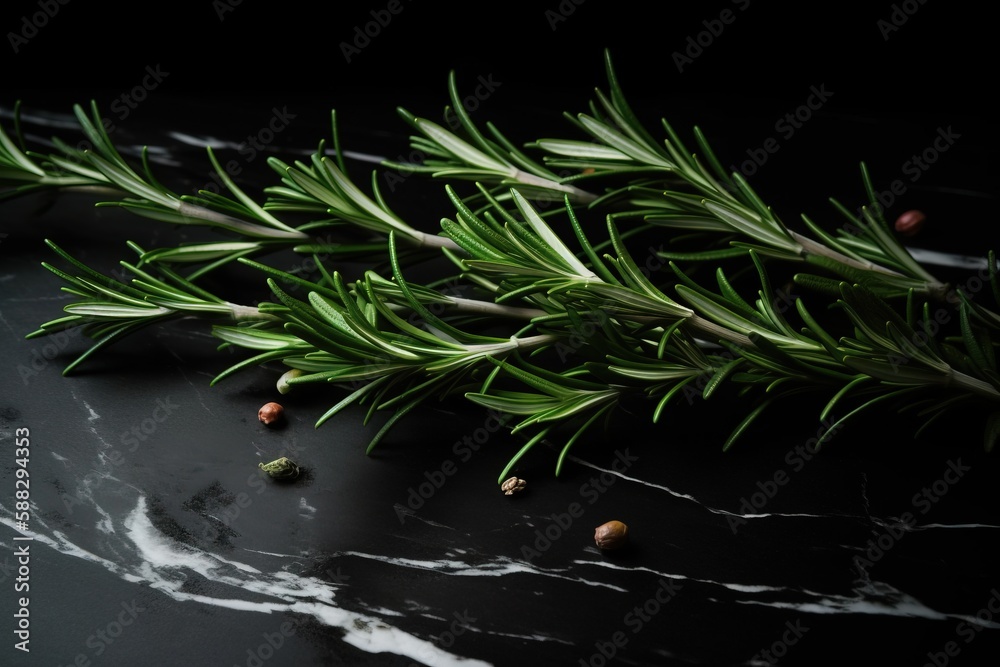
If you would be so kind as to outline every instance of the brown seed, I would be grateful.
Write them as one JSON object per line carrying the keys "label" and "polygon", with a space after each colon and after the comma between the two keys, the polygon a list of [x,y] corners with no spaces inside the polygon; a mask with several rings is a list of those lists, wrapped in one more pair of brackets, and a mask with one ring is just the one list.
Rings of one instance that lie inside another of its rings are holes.
{"label": "brown seed", "polygon": [[258,412],[258,419],[264,424],[269,426],[278,424],[284,419],[284,410],[283,406],[275,402],[268,402],[261,407]]}
{"label": "brown seed", "polygon": [[595,530],[594,537],[596,545],[601,549],[608,550],[621,548],[626,544],[628,537],[628,529],[627,525],[614,519],[599,526]]}
{"label": "brown seed", "polygon": [[518,493],[524,490],[526,486],[526,481],[516,477],[510,477],[502,483],[501,488],[505,495],[513,495],[514,493]]}
{"label": "brown seed", "polygon": [[905,236],[913,236],[920,231],[926,219],[925,214],[918,210],[910,210],[901,214],[895,221],[894,227],[897,232]]}

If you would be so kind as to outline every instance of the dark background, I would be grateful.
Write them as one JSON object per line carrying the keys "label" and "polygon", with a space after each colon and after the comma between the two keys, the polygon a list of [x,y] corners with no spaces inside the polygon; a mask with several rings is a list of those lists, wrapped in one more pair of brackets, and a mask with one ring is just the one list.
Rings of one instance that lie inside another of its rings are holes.
{"label": "dark background", "polygon": [[[903,165],[949,127],[960,138],[887,209],[890,216],[918,207],[929,215],[918,246],[979,256],[996,244],[996,157],[1000,144],[993,101],[996,64],[994,26],[986,16],[955,3],[643,3],[608,2],[477,3],[407,2],[348,63],[342,50],[389,2],[323,4],[202,2],[173,5],[12,0],[0,12],[0,120],[8,126],[17,99],[26,113],[67,114],[72,104],[93,101],[115,121],[114,139],[124,147],[170,144],[173,131],[238,143],[283,108],[297,117],[269,148],[279,154],[314,149],[336,108],[347,149],[395,156],[406,152],[408,128],[396,114],[397,105],[434,119],[447,102],[446,74],[453,69],[469,94],[483,77],[501,84],[473,114],[476,122],[494,120],[517,142],[567,134],[562,112],[584,112],[595,87],[605,87],[602,50],[610,48],[626,93],[651,128],[664,116],[686,137],[699,124],[725,163],[739,164],[776,134],[775,122],[805,103],[813,86],[833,94],[748,180],[789,221],[802,212],[835,225],[826,197],[862,204],[859,162],[866,160],[880,189],[901,176]],[[346,557],[354,549],[433,562],[451,557],[450,544],[469,554],[458,570],[520,557],[519,545],[563,509],[592,470],[582,465],[553,480],[551,451],[530,462],[532,494],[514,506],[495,493],[494,475],[520,444],[514,437],[492,446],[414,519],[402,525],[392,508],[448,454],[448,445],[482,423],[480,412],[446,416],[433,410],[413,416],[374,458],[362,456],[368,436],[356,412],[315,432],[314,419],[329,406],[328,396],[288,396],[292,422],[282,437],[297,436],[316,477],[284,494],[277,489],[235,521],[237,547],[281,552],[293,545],[315,550],[316,576],[341,566],[353,578],[337,592],[343,607],[398,609],[409,594],[443,619],[468,605],[490,633],[463,637],[455,652],[508,664],[573,664],[620,623],[622,610],[654,588],[658,571],[690,576],[689,595],[623,657],[645,665],[667,645],[683,664],[739,664],[774,640],[796,615],[779,604],[844,594],[846,612],[806,615],[813,634],[784,664],[824,664],[831,655],[859,665],[877,656],[918,667],[954,636],[955,620],[873,614],[865,603],[884,601],[867,590],[855,599],[850,562],[921,487],[938,479],[953,444],[976,468],[926,522],[974,528],[914,533],[872,572],[937,610],[971,616],[996,587],[994,461],[981,452],[979,420],[942,424],[922,444],[912,441],[905,418],[879,413],[851,428],[768,508],[782,519],[751,522],[737,537],[724,518],[700,505],[740,511],[740,501],[783,465],[781,455],[816,432],[814,407],[779,415],[724,457],[717,446],[746,406],[733,401],[706,406],[663,428],[613,433],[644,456],[640,485],[617,484],[599,511],[631,518],[639,549],[618,564],[584,552],[593,514],[572,539],[561,540],[543,562],[575,582],[531,576],[457,577]],[[212,488],[245,489],[248,435],[275,449],[277,438],[254,431],[256,406],[273,398],[274,369],[252,370],[229,385],[208,389],[206,376],[230,362],[181,327],[125,341],[71,382],[51,364],[27,392],[13,371],[3,377],[5,426],[31,425],[38,444],[88,465],[101,437],[117,442],[118,432],[142,421],[156,396],[183,396],[196,417],[168,422],[122,469],[122,476],[160,502],[157,528],[177,542],[202,525],[184,502]],[[246,650],[279,623],[271,615],[180,604],[72,557],[37,548],[38,653],[33,664],[65,664],[84,648],[87,635],[133,597],[155,610],[99,664],[244,663]],[[25,362],[41,343],[19,337],[58,314],[58,281],[38,266],[51,258],[41,239],[51,236],[101,266],[115,266],[126,238],[168,244],[176,231],[90,207],[87,200],[7,202],[0,214],[2,272],[14,274],[2,311],[10,327],[9,370]],[[410,664],[400,656],[350,652],[327,626],[318,625],[269,664]],[[158,173],[192,187],[209,179],[203,152],[189,145],[169,147],[184,163]],[[142,83],[150,68],[168,73],[126,117],[112,105]],[[414,613],[399,624],[425,640],[440,635],[442,624]],[[70,486],[80,474],[38,454],[38,473]],[[286,501],[293,492],[319,506],[322,520],[307,525]],[[275,180],[258,159],[237,179],[250,189]],[[442,214],[441,201],[404,209],[432,229]],[[680,72],[674,58],[701,35],[705,45]],[[708,41],[707,31],[726,9],[736,18]],[[523,641],[540,629],[569,644]],[[226,598],[227,586],[192,578],[209,593]],[[39,502],[58,515],[58,495],[39,491]],[[624,595],[581,583],[591,578],[629,591]],[[115,522],[134,508],[124,500],[112,507]],[[663,488],[692,493],[697,505],[669,495]],[[80,397],[105,420],[92,425]],[[775,587],[773,594],[743,591],[761,584]],[[228,554],[230,544],[196,544]],[[592,461],[608,465],[603,449]]]}
{"label": "dark background", "polygon": [[[632,3],[597,0],[532,3],[372,2],[314,6],[216,0],[159,8],[39,0],[7,3],[3,11],[3,104],[65,109],[93,99],[106,114],[153,69],[169,73],[126,118],[115,117],[118,141],[143,143],[145,137],[134,135],[144,123],[170,115],[175,129],[196,134],[210,126],[222,138],[239,142],[275,107],[302,112],[282,140],[288,145],[315,147],[314,127],[327,125],[329,110],[336,109],[342,130],[376,135],[409,131],[395,112],[397,106],[436,119],[447,101],[446,74],[455,69],[462,92],[471,94],[483,76],[501,85],[475,113],[477,122],[498,121],[514,141],[527,141],[568,128],[561,114],[584,111],[596,87],[605,87],[602,49],[611,50],[624,90],[650,128],[666,117],[685,138],[695,124],[701,126],[724,162],[737,165],[775,133],[775,122],[805,103],[814,87],[833,93],[805,126],[750,180],[789,219],[806,210],[817,217],[829,196],[852,200],[860,194],[858,163],[867,160],[877,183],[887,188],[907,159],[931,144],[939,129],[951,127],[962,139],[957,147],[963,158],[932,169],[890,213],[923,207],[946,229],[954,218],[977,218],[991,199],[983,196],[996,174],[997,135],[990,104],[996,60],[991,20],[957,3],[925,2],[790,5],[743,0],[708,3]],[[918,200],[917,194],[931,190],[953,193],[946,201]],[[932,241],[961,251],[963,242],[943,233]],[[366,45],[357,32],[373,32]],[[388,23],[377,27],[373,13]]]}
{"label": "dark background", "polygon": [[[709,95],[715,98],[797,98],[808,84],[824,82],[837,93],[836,108],[902,114],[921,112],[983,113],[991,94],[988,72],[995,61],[991,22],[958,3],[923,2],[796,5],[753,1],[698,3],[633,3],[609,1],[516,3],[395,2],[398,13],[347,63],[341,44],[355,40],[355,31],[391,4],[382,2],[305,6],[279,3],[208,1],[140,10],[131,4],[66,2],[50,19],[36,18],[44,1],[6,3],[2,25],[6,35],[4,85],[9,90],[125,89],[135,85],[145,66],[159,64],[169,73],[173,91],[261,93],[311,93],[337,104],[355,94],[391,93],[403,99],[416,92],[441,91],[444,73],[453,67],[468,76],[492,71],[505,84],[537,92],[586,91],[601,81],[599,50],[609,46],[629,73],[627,87],[668,101],[673,95]],[[672,57],[727,9],[735,19],[680,73]],[[25,17],[44,25],[24,44],[10,33],[26,34]],[[888,30],[892,19],[901,25]]]}

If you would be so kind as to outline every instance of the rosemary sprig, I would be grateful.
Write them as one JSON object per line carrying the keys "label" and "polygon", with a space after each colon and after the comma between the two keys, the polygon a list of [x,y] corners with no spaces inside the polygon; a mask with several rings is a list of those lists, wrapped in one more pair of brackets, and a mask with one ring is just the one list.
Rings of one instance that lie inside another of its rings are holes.
{"label": "rosemary sprig", "polygon": [[[139,259],[121,264],[133,276],[129,282],[91,270],[51,241],[49,245],[72,269],[46,265],[78,300],[65,307],[68,315],[46,322],[29,338],[79,326],[97,342],[64,371],[68,372],[106,346],[144,327],[179,317],[206,318],[221,347],[247,349],[249,356],[217,373],[213,385],[245,369],[274,361],[287,369],[275,380],[280,392],[331,387],[340,397],[316,421],[317,428],[351,405],[367,405],[366,424],[381,412],[389,414],[368,445],[370,452],[405,415],[428,401],[460,398],[517,416],[511,431],[526,438],[499,475],[502,481],[539,443],[559,442],[555,474],[587,432],[621,415],[621,400],[645,400],[652,422],[660,422],[680,397],[710,400],[729,386],[748,402],[721,448],[728,449],[773,407],[809,391],[817,397],[819,417],[839,425],[891,404],[922,419],[916,434],[960,405],[982,407],[984,447],[991,449],[1000,433],[1000,382],[995,349],[1000,341],[1000,316],[994,306],[939,281],[907,252],[881,214],[866,165],[860,167],[866,205],[856,214],[832,200],[846,224],[830,232],[804,214],[794,230],[736,173],[726,173],[701,128],[694,127],[696,154],[665,119],[657,134],[643,126],[630,107],[606,51],[607,92],[598,90],[586,113],[564,114],[575,136],[540,138],[518,147],[490,122],[481,131],[462,107],[455,72],[449,73],[447,115],[459,120],[452,129],[397,108],[402,119],[415,133],[409,143],[425,158],[418,164],[384,161],[380,168],[425,175],[441,197],[440,229],[425,231],[395,212],[373,170],[367,189],[351,179],[340,149],[335,112],[331,114],[332,149],[322,139],[308,161],[268,160],[279,180],[256,199],[228,179],[211,149],[206,155],[230,193],[175,194],[154,177],[145,152],[139,168],[124,160],[100,125],[96,107],[73,109],[94,150],[81,151],[53,138],[54,153],[28,150],[18,128],[12,136],[0,129],[0,185],[6,198],[49,188],[101,187],[122,197],[102,203],[167,223],[202,225],[229,236],[223,241],[145,250],[129,242]],[[256,269],[275,301],[248,308],[228,302],[197,285],[202,275],[231,261]],[[634,257],[633,238],[698,240],[692,252],[655,252],[667,270],[654,274]],[[785,265],[800,269],[792,279],[807,293],[779,309],[770,275]],[[284,248],[316,260],[313,276],[267,263],[267,253]],[[448,273],[419,284],[408,277],[408,259],[439,256]],[[386,270],[373,267],[351,280],[329,259],[378,258]],[[927,324],[943,302],[957,312],[955,330],[942,335]],[[687,267],[714,265],[714,286],[696,281]],[[1000,302],[996,257],[988,253],[989,283],[994,300]]]}
{"label": "rosemary sprig", "polygon": [[[393,414],[368,445],[370,452],[398,419],[431,397],[441,400],[468,388],[465,383],[488,360],[551,343],[555,336],[545,334],[502,338],[461,331],[433,313],[422,299],[413,293],[402,274],[395,248],[395,232],[390,232],[389,247],[395,288],[395,303],[404,305],[420,319],[418,323],[400,315],[385,296],[384,279],[371,272],[350,288],[339,273],[333,274],[333,289],[312,284],[306,301],[295,299],[280,288],[274,277],[267,280],[279,303],[259,305],[261,311],[279,319],[283,331],[277,332],[271,327],[215,325],[213,333],[228,344],[263,351],[252,363],[279,360],[295,372],[281,380],[286,390],[306,383],[329,382],[354,389],[316,421],[317,428],[352,403],[371,403],[365,423],[379,410],[393,410]],[[243,362],[219,374],[213,384],[247,365]],[[280,276],[280,272],[258,265],[261,269]]]}
{"label": "rosemary sprig", "polygon": [[[165,266],[139,268],[138,263],[120,262],[124,275],[134,275],[128,283],[116,277],[108,277],[78,261],[51,240],[45,240],[48,247],[74,268],[76,273],[69,273],[47,262],[43,266],[68,284],[61,289],[78,298],[63,308],[67,315],[44,323],[37,329],[27,334],[26,338],[31,339],[78,327],[84,335],[95,341],[93,345],[64,368],[63,374],[68,375],[96,352],[141,329],[183,317],[224,318],[237,322],[272,320],[272,316],[261,313],[257,308],[228,302],[204,290]],[[127,244],[141,259],[145,251],[132,241]]]}
{"label": "rosemary sprig", "polygon": [[596,199],[595,195],[568,183],[541,163],[531,158],[508,139],[492,124],[488,124],[489,137],[476,127],[462,103],[455,72],[451,71],[447,80],[451,104],[445,108],[445,117],[457,118],[463,137],[430,120],[416,116],[400,106],[397,110],[400,115],[418,134],[411,137],[411,145],[417,153],[426,157],[419,163],[406,163],[389,160],[382,161],[383,166],[408,173],[417,173],[452,181],[462,180],[495,184],[502,192],[515,188],[525,196],[540,199],[561,199],[567,195],[575,201],[586,203]]}

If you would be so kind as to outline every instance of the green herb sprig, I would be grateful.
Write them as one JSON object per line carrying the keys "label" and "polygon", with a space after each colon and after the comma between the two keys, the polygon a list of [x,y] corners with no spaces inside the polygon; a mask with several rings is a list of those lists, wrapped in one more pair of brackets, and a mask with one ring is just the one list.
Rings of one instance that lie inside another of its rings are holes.
{"label": "green herb sprig", "polygon": [[[555,475],[560,474],[572,448],[601,424],[623,417],[621,402],[643,402],[655,424],[683,397],[709,400],[729,387],[745,398],[747,408],[721,446],[728,450],[772,407],[809,392],[817,397],[817,416],[838,428],[862,414],[891,406],[919,417],[915,435],[959,406],[982,410],[984,448],[991,450],[1000,432],[1000,375],[995,354],[1000,338],[1000,286],[994,252],[987,252],[991,304],[937,279],[911,256],[882,215],[867,167],[861,164],[861,190],[868,204],[855,213],[835,199],[830,202],[845,224],[831,232],[803,213],[796,226],[783,220],[738,173],[727,173],[699,127],[694,127],[695,153],[665,119],[656,132],[644,127],[628,104],[608,52],[604,56],[608,90],[598,90],[585,113],[565,114],[571,134],[515,145],[491,122],[480,130],[462,107],[457,75],[449,73],[447,116],[458,118],[452,129],[399,108],[420,164],[384,160],[381,170],[420,175],[440,198],[439,230],[425,230],[398,214],[378,185],[377,168],[363,187],[348,174],[333,112],[331,147],[322,139],[309,160],[268,160],[279,181],[255,198],[233,183],[210,148],[206,156],[229,192],[176,195],[158,180],[144,151],[138,167],[124,160],[102,128],[97,107],[73,109],[92,150],[80,150],[57,138],[48,153],[27,148],[16,113],[13,134],[0,127],[0,199],[51,189],[99,188],[118,197],[97,204],[119,207],[160,223],[206,227],[228,239],[146,250],[127,242],[138,259],[121,264],[131,278],[102,275],[51,241],[47,242],[66,267],[44,263],[77,299],[28,337],[79,327],[95,343],[64,369],[69,374],[100,350],[146,327],[180,317],[204,319],[222,348],[242,348],[248,356],[217,373],[213,386],[248,368],[276,362],[286,369],[276,380],[279,391],[331,391],[333,405],[315,420],[317,428],[353,404],[367,406],[365,422],[389,412],[367,447],[370,452],[407,413],[430,401],[460,399],[503,412],[522,441],[497,478],[502,482],[540,442],[556,447]],[[272,298],[251,307],[233,303],[203,288],[205,274],[233,262],[255,270]],[[654,275],[634,255],[633,239],[651,237],[694,247],[693,251],[657,250],[652,258],[669,269]],[[807,294],[778,308],[771,276],[781,271]],[[958,327],[944,335],[930,329],[932,308],[943,304],[956,308]],[[314,260],[310,276],[267,260],[281,250]],[[417,282],[407,275],[414,263],[439,258],[440,276]],[[343,274],[342,261],[371,265],[357,277]]]}

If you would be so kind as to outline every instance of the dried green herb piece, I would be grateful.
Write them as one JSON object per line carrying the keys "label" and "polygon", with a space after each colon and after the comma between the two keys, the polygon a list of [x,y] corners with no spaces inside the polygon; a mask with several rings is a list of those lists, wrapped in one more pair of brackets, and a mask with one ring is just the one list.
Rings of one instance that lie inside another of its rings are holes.
{"label": "dried green herb piece", "polygon": [[259,468],[266,472],[271,478],[290,481],[295,479],[300,475],[301,471],[298,465],[286,457],[281,457],[268,463],[258,463]]}

